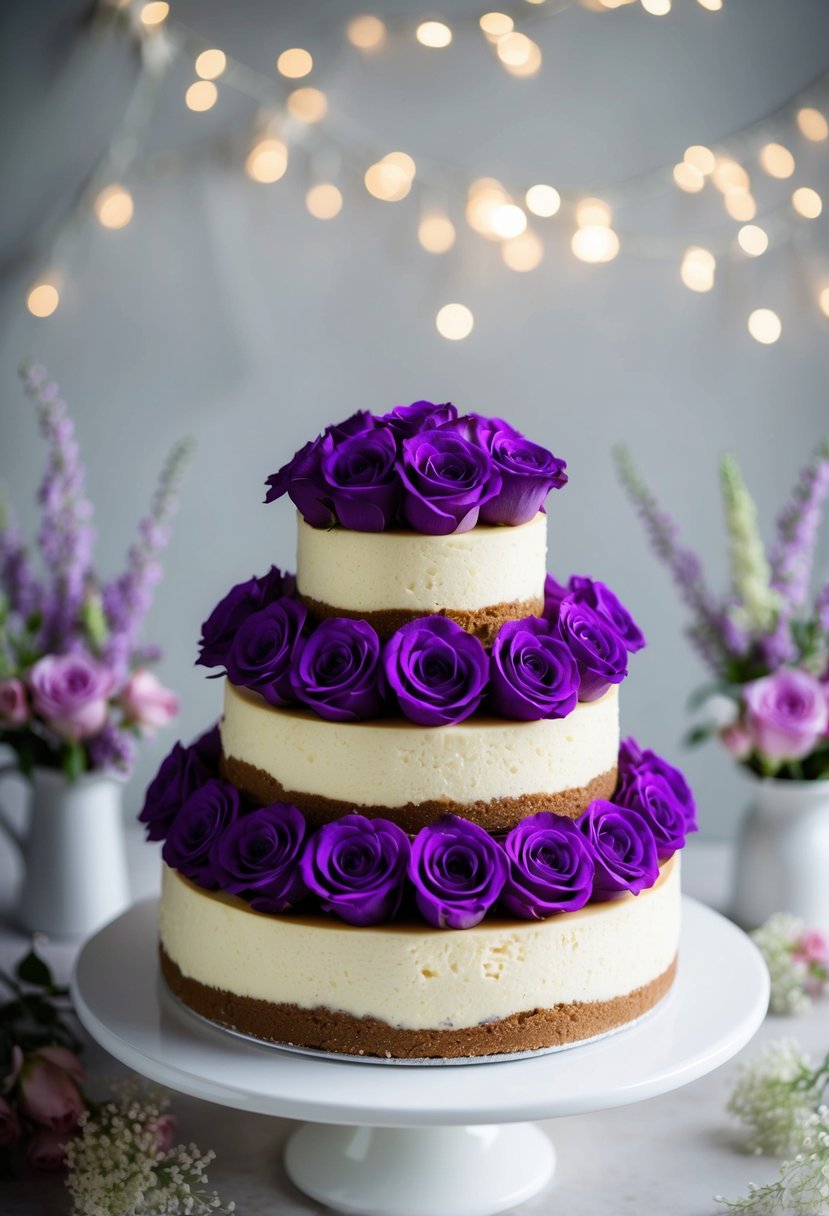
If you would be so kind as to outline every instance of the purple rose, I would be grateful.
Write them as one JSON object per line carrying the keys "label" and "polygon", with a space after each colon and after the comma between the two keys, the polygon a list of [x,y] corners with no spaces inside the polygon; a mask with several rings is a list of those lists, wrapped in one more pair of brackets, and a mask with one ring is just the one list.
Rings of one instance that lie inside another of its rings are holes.
{"label": "purple rose", "polygon": [[147,789],[143,808],[138,819],[147,826],[147,840],[154,841],[165,839],[180,809],[193,793],[204,785],[215,775],[218,758],[211,765],[204,744],[215,733],[218,738],[218,727],[186,749],[178,741],[162,763],[155,777]]}
{"label": "purple rose", "polygon": [[569,579],[569,589],[575,602],[588,604],[598,615],[615,629],[622,639],[629,652],[637,652],[647,645],[644,636],[628,611],[609,588],[601,581],[574,575]]}
{"label": "purple rose", "polygon": [[391,919],[397,913],[403,894],[405,875],[410,853],[409,839],[405,832],[392,822],[382,819],[370,819],[353,813],[325,825],[310,840],[301,858],[301,872],[308,889],[320,897],[322,910],[333,913],[351,925],[367,926]]}
{"label": "purple rose", "polygon": [[296,585],[294,576],[280,571],[277,567],[272,566],[269,572],[261,577],[253,577],[245,582],[235,585],[217,605],[202,626],[202,637],[200,643],[200,653],[196,663],[208,667],[224,666],[232,644],[238,629],[250,615],[283,596],[295,597]]}
{"label": "purple rose", "polygon": [[479,923],[498,898],[507,878],[508,867],[504,850],[483,828],[469,821],[447,814],[437,822],[421,829],[413,842],[409,867],[409,877],[414,887],[417,906],[424,919],[435,928],[466,929]]}
{"label": "purple rose", "polygon": [[502,479],[487,452],[451,429],[454,423],[446,427],[421,432],[403,441],[399,471],[403,486],[402,516],[415,530],[432,536],[469,531],[477,522],[481,506],[501,491]]}
{"label": "purple rose", "polygon": [[240,796],[235,787],[219,779],[211,779],[189,796],[175,817],[162,850],[162,857],[166,864],[207,889],[217,889],[219,884],[211,858],[211,853],[216,842],[238,818],[240,810]]}
{"label": "purple rose", "polygon": [[401,488],[396,469],[397,445],[392,430],[383,424],[376,428],[338,441],[328,435],[321,446],[321,492],[331,504],[339,522],[346,528],[358,531],[373,532],[382,531],[396,521],[401,495]]}
{"label": "purple rose", "polygon": [[336,443],[353,436],[371,431],[377,424],[372,415],[365,411],[359,411],[341,423],[329,427],[317,438],[307,443],[276,473],[271,475],[266,482],[269,488],[265,502],[270,503],[287,493],[305,520],[312,526],[323,528],[331,526],[335,521],[331,502],[323,487],[321,480],[321,469],[325,441],[330,438]]}
{"label": "purple rose", "polygon": [[28,678],[34,709],[61,739],[77,742],[90,738],[100,732],[107,719],[109,697],[115,691],[116,678],[110,670],[83,651],[76,651],[63,655],[47,655],[36,662],[29,672]]}
{"label": "purple rose", "polygon": [[221,735],[218,721],[191,744],[190,749],[207,769],[210,777],[217,776],[219,763],[221,756]]}
{"label": "purple rose", "polygon": [[577,910],[589,901],[592,892],[594,877],[594,861],[586,838],[572,819],[547,812],[542,812],[524,819],[510,831],[504,842],[504,848],[509,864],[509,872],[501,897],[502,904],[513,914],[525,919],[542,919],[557,912]]}
{"label": "purple rose", "polygon": [[304,644],[303,632],[307,615],[306,609],[298,600],[282,598],[251,614],[239,626],[226,658],[227,676],[233,684],[254,689],[273,705],[279,706],[288,704],[294,700],[289,676]]}
{"label": "purple rose", "polygon": [[543,617],[553,625],[557,624],[561,604],[569,594],[569,589],[558,582],[549,572],[545,577],[544,592],[544,602]]}
{"label": "purple rose", "polygon": [[570,649],[578,665],[581,678],[579,701],[593,701],[602,696],[612,684],[619,684],[627,675],[627,648],[615,628],[602,619],[588,604],[577,602],[569,595],[560,605],[558,621],[559,634]]}
{"label": "purple rose", "polygon": [[307,640],[290,674],[291,687],[295,698],[314,709],[321,717],[334,721],[352,721],[374,717],[381,711],[384,701],[384,682],[380,663],[381,645],[378,635],[371,625],[364,621],[344,618],[330,618],[321,622]]}
{"label": "purple rose", "polygon": [[306,820],[295,806],[279,802],[253,811],[238,818],[213,842],[210,861],[219,889],[241,896],[258,912],[281,913],[293,907],[308,894],[298,866],[306,834]]}
{"label": "purple rose", "polygon": [[637,783],[656,784],[663,792],[664,798],[673,800],[680,809],[684,824],[684,834],[698,831],[696,802],[692,791],[681,771],[650,749],[642,749],[634,739],[630,737],[621,742],[619,757],[619,790],[614,800],[635,810],[642,810],[635,804]]}
{"label": "purple rose", "polygon": [[486,690],[489,671],[489,661],[482,643],[447,617],[432,616],[421,618],[404,625],[386,643],[383,654],[383,663],[388,683],[393,690],[404,715],[420,725],[439,726],[459,722],[470,716],[479,705]]}
{"label": "purple rose", "polygon": [[431,430],[456,420],[458,416],[456,407],[450,403],[438,404],[423,400],[405,406],[401,404],[382,416],[381,420],[389,425],[400,438],[408,438],[425,429]]}
{"label": "purple rose", "polygon": [[600,899],[607,898],[621,891],[628,891],[635,894],[654,885],[659,875],[657,847],[652,830],[644,818],[637,812],[598,798],[592,802],[576,822],[590,845],[595,865],[593,896]]}
{"label": "purple rose", "polygon": [[563,487],[567,483],[566,462],[555,457],[551,452],[527,439],[518,431],[502,420],[472,414],[470,418],[471,431],[475,439],[490,453],[495,467],[502,476],[501,492],[488,500],[481,510],[481,518],[485,523],[518,525],[531,521],[542,507],[551,490]]}
{"label": "purple rose", "polygon": [[550,632],[553,627],[546,621],[536,617],[530,617],[522,620],[505,623],[499,631],[492,649],[490,663],[490,703],[494,712],[513,719],[528,720],[566,717],[577,705],[580,680],[579,669],[568,647],[561,639]]}
{"label": "purple rose", "polygon": [[808,672],[797,669],[782,668],[772,674],[744,685],[743,696],[747,710],[746,723],[757,750],[766,759],[775,764],[804,758],[813,750],[818,741],[826,732],[828,712],[826,694],[819,680]]}

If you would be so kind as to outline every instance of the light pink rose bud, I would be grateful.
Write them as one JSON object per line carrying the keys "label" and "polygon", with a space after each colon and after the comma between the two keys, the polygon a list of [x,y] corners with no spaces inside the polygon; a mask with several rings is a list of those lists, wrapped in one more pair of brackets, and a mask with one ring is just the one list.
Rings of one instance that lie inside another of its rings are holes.
{"label": "light pink rose bud", "polygon": [[26,1158],[28,1163],[38,1169],[54,1171],[61,1168],[65,1164],[67,1133],[63,1132],[58,1132],[46,1127],[40,1127],[35,1130],[27,1147]]}
{"label": "light pink rose bud", "polygon": [[73,1131],[86,1108],[81,1094],[73,1077],[60,1066],[36,1054],[26,1060],[19,1077],[20,1109],[22,1114],[36,1123],[65,1136]]}
{"label": "light pink rose bud", "polygon": [[803,670],[782,668],[775,673],[744,685],[743,694],[747,709],[747,721],[758,750],[771,761],[778,762],[803,758],[813,750],[818,740],[826,732],[829,712],[825,695],[817,678]]}
{"label": "light pink rose bud", "polygon": [[92,737],[100,731],[106,720],[108,709],[108,699],[114,689],[115,677],[107,668],[82,651],[61,655],[48,655],[38,661],[32,668],[28,677],[35,709],[58,736],[69,741],[79,741]]}
{"label": "light pink rose bud", "polygon": [[176,1132],[176,1118],[170,1113],[163,1113],[155,1122],[152,1129],[155,1136],[156,1152],[165,1157],[173,1146]]}
{"label": "light pink rose bud", "polygon": [[753,748],[753,741],[751,736],[744,726],[737,722],[724,728],[720,733],[719,737],[733,758],[739,761],[746,759],[750,754]]}
{"label": "light pink rose bud", "polygon": [[121,694],[121,700],[127,719],[136,723],[144,735],[150,735],[165,725],[178,714],[180,707],[179,699],[175,693],[163,686],[156,676],[146,669],[139,669],[132,674]]}
{"label": "light pink rose bud", "polygon": [[808,964],[829,965],[829,942],[823,933],[815,928],[804,932],[796,944],[795,949],[795,956]]}
{"label": "light pink rose bud", "polygon": [[29,711],[25,689],[23,683],[17,678],[8,678],[0,681],[0,725],[19,726],[25,723],[29,716]]}
{"label": "light pink rose bud", "polygon": [[16,1112],[4,1098],[0,1097],[0,1147],[9,1146],[17,1143],[21,1134],[21,1127]]}

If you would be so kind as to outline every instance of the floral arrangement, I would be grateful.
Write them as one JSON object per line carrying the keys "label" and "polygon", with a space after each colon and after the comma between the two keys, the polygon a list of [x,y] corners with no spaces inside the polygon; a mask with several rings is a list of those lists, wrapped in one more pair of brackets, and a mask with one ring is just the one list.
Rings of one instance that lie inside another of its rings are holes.
{"label": "floral arrangement", "polygon": [[85,474],[67,407],[43,366],[32,365],[22,372],[25,391],[36,407],[41,432],[49,447],[49,460],[37,495],[42,515],[37,539],[46,577],[35,577],[17,525],[0,518],[0,741],[15,750],[22,771],[29,773],[35,765],[63,768],[70,778],[90,769],[130,771],[135,737],[153,733],[178,713],[178,699],[148,668],[161,655],[158,648],[139,645],[138,634],[162,571],[158,559],[167,542],[189,444],[175,445],[164,467],[148,515],[139,525],[137,541],[130,547],[125,572],[110,581],[101,581],[92,567],[92,507],[85,494]]}
{"label": "floral arrangement", "polygon": [[472,413],[460,418],[454,405],[419,401],[378,416],[363,410],[328,428],[267,479],[267,503],[288,495],[309,525],[324,529],[338,524],[355,531],[379,531],[402,526],[433,536],[469,531],[478,523],[516,525],[528,522],[541,510],[550,491],[566,485],[565,462],[526,438],[502,420]]}
{"label": "floral arrangement", "polygon": [[622,742],[619,763],[619,782],[613,801],[595,799],[576,821],[544,811],[523,820],[500,840],[472,822],[450,814],[424,827],[411,839],[399,826],[385,819],[349,814],[311,831],[299,808],[281,801],[265,807],[251,807],[235,787],[219,776],[220,739],[217,726],[188,747],[176,744],[148,789],[140,820],[146,825],[148,840],[162,840],[165,863],[204,889],[225,891],[246,901],[254,910],[278,915],[303,906],[336,915],[348,924],[365,926],[388,921],[401,912],[415,913],[435,928],[470,929],[498,907],[521,919],[539,919],[627,892],[636,894],[657,882],[660,864],[685,845],[686,834],[697,830],[694,798],[681,772],[651,751],[641,749],[632,738]]}
{"label": "floral arrangement", "polygon": [[750,935],[762,954],[769,970],[771,982],[770,1011],[778,1015],[801,1014],[808,1011],[814,997],[822,995],[829,985],[829,942],[819,930],[807,928],[804,921],[788,913],[776,913]]}
{"label": "floral arrangement", "polygon": [[297,594],[295,577],[272,567],[268,574],[234,586],[203,623],[198,664],[223,668],[232,684],[253,689],[274,706],[302,705],[331,721],[362,720],[396,712],[425,727],[458,724],[480,709],[509,719],[530,720],[567,717],[579,701],[594,701],[627,676],[629,654],[643,648],[646,640],[628,612],[604,582],[574,575],[565,586],[546,576],[544,615],[502,624],[489,655],[481,641],[446,616],[423,616],[400,627],[384,644],[369,622],[345,617],[314,622]]}
{"label": "floral arrangement", "polygon": [[829,485],[829,440],[825,440],[801,475],[792,496],[778,517],[775,542],[768,557],[758,530],[756,508],[735,459],[727,455],[721,462],[721,481],[730,546],[732,589],[724,599],[715,598],[705,583],[699,558],[681,544],[675,524],[652,495],[625,449],[619,450],[619,471],[644,524],[656,554],[669,569],[693,618],[688,634],[715,680],[695,694],[692,704],[697,707],[714,697],[727,698],[727,719],[705,722],[690,734],[693,742],[717,734],[736,760],[760,776],[813,780],[829,778],[829,581],[825,582],[810,605],[808,601],[816,538]]}

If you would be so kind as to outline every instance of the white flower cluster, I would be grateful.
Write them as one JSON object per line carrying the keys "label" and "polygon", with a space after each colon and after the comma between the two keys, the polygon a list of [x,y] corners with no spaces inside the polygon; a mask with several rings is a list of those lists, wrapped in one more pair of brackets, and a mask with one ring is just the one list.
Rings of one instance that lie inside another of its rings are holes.
{"label": "white flower cluster", "polygon": [[760,1187],[751,1184],[747,1195],[735,1201],[728,1201],[717,1195],[716,1200],[723,1203],[733,1212],[748,1216],[824,1216],[829,1212],[829,1110],[823,1105],[809,1117],[805,1126],[801,1150],[792,1160],[782,1162],[777,1180]]}
{"label": "white flower cluster", "polygon": [[788,913],[782,912],[773,915],[758,929],[750,935],[763,956],[769,971],[771,980],[770,1011],[777,1015],[803,1014],[811,1007],[811,999],[806,990],[808,975],[808,963],[794,953],[796,944],[805,931],[805,922]]}
{"label": "white flower cluster", "polygon": [[134,1089],[124,1089],[120,1098],[82,1116],[79,1135],[70,1141],[67,1151],[67,1186],[74,1200],[73,1216],[202,1216],[234,1212],[235,1204],[223,1205],[218,1194],[204,1190],[207,1180],[206,1169],[215,1156],[211,1151],[203,1155],[195,1144],[170,1147],[172,1127],[171,1117],[164,1114],[169,1100],[157,1095],[139,1096]]}
{"label": "white flower cluster", "polygon": [[822,1097],[826,1076],[822,1068],[815,1069],[814,1064],[793,1039],[783,1039],[767,1045],[756,1059],[741,1068],[738,1082],[726,1108],[742,1122],[750,1133],[748,1148],[755,1153],[774,1154],[795,1151],[801,1147],[805,1131]]}

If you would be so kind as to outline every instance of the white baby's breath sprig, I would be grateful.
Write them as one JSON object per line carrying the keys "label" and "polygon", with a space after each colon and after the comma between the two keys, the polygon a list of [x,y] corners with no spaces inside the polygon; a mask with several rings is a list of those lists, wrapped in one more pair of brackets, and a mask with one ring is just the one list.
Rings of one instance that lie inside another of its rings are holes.
{"label": "white baby's breath sprig", "polygon": [[747,1195],[735,1200],[728,1200],[718,1195],[715,1200],[726,1205],[730,1211],[747,1216],[825,1216],[829,1211],[829,1109],[823,1106],[812,1113],[804,1125],[801,1149],[793,1159],[782,1162],[777,1180],[762,1186],[750,1185]]}
{"label": "white baby's breath sprig", "polygon": [[787,1038],[767,1044],[756,1059],[742,1066],[737,1084],[726,1108],[745,1126],[749,1134],[747,1149],[759,1154],[780,1154],[797,1151],[802,1147],[805,1131],[822,1099],[829,1075],[829,1056],[818,1068],[795,1041]]}
{"label": "white baby's breath sprig", "polygon": [[769,1009],[772,1013],[778,1015],[802,1014],[808,1011],[812,1002],[806,989],[809,976],[809,964],[796,952],[796,945],[805,932],[805,922],[786,912],[774,913],[759,929],[750,935],[763,956],[769,971],[771,984]]}

